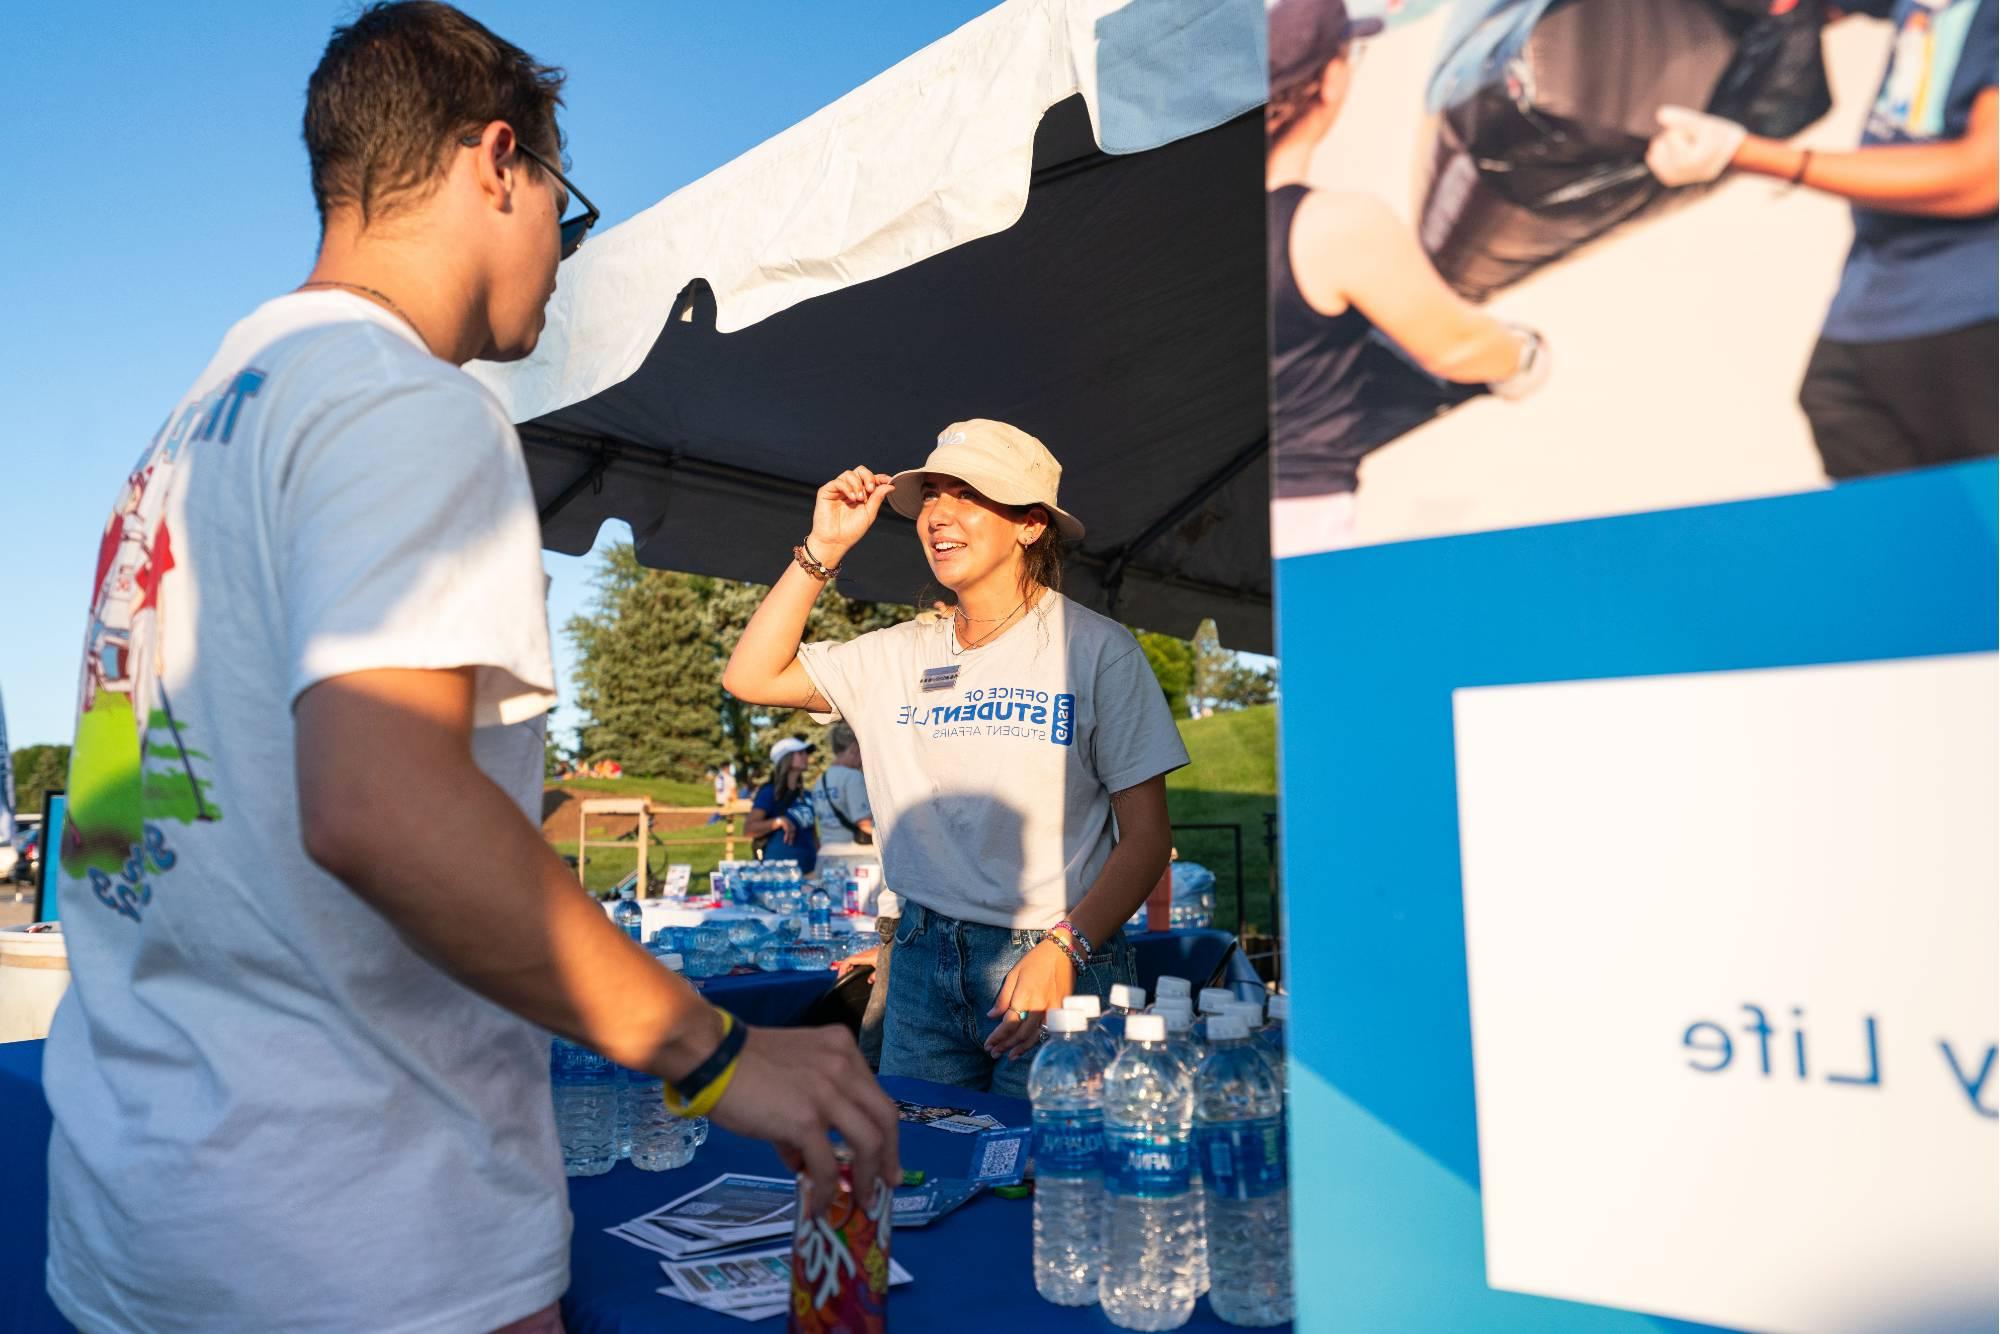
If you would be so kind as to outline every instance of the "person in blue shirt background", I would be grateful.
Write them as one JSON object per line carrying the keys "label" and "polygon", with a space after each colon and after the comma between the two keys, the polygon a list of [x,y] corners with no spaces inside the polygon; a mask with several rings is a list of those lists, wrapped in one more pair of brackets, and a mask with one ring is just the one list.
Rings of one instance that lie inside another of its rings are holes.
{"label": "person in blue shirt background", "polygon": [[745,832],[753,839],[761,839],[764,861],[797,861],[803,874],[810,874],[816,865],[819,847],[812,798],[804,778],[814,747],[802,738],[792,737],[779,740],[771,750],[772,772],[769,781],[760,786],[754,796]]}
{"label": "person in blue shirt background", "polygon": [[1995,454],[2000,400],[1996,234],[2000,52],[1995,0],[1863,0],[1827,10],[1887,17],[1897,30],[1885,73],[1857,150],[1822,153],[1749,134],[1734,122],[1677,107],[1666,107],[1646,158],[1656,177],[1669,187],[1710,182],[1730,168],[1789,181],[1851,200],[1856,234],[1799,395],[1828,476],[1836,480]]}

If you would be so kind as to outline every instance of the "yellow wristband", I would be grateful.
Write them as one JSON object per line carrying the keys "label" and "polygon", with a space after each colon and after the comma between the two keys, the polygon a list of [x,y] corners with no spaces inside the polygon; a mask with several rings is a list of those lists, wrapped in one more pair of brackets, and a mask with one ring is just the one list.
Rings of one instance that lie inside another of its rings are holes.
{"label": "yellow wristband", "polygon": [[684,1117],[704,1117],[717,1104],[728,1088],[738,1065],[747,1034],[728,1011],[722,1009],[723,1037],[715,1053],[700,1067],[682,1081],[662,1081],[663,1102],[669,1111]]}
{"label": "yellow wristband", "polygon": [[677,1094],[663,1083],[663,1097],[668,1110],[678,1116],[685,1118],[696,1118],[708,1116],[727,1091],[741,1057],[731,1061],[720,1076],[713,1081],[692,1101],[683,1104]]}

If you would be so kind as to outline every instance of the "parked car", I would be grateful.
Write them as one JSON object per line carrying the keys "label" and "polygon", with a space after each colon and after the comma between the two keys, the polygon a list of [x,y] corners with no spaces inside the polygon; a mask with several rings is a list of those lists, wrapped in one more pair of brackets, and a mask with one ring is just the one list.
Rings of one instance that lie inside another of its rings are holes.
{"label": "parked car", "polygon": [[0,850],[0,866],[11,856],[12,864],[0,871],[17,883],[32,886],[39,882],[41,869],[41,829],[36,826],[22,829],[15,834],[9,847]]}

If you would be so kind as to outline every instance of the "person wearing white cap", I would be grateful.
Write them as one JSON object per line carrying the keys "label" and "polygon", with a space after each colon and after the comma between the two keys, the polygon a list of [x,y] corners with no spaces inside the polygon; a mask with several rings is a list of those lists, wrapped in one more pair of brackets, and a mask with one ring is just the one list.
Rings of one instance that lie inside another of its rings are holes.
{"label": "person wearing white cap", "polygon": [[745,832],[750,838],[762,840],[760,847],[765,861],[795,861],[803,873],[810,873],[816,865],[819,845],[812,799],[804,780],[814,747],[802,738],[788,736],[774,744],[770,753],[772,768],[769,780],[759,787],[752,799],[752,809],[746,821]]}
{"label": "person wearing white cap", "polygon": [[[1063,545],[1083,538],[1083,523],[1059,505],[1060,465],[1038,439],[1006,423],[975,418],[948,426],[923,466],[892,475],[855,467],[818,491],[811,529],[751,621],[725,669],[724,685],[738,700],[846,720],[869,755],[866,777],[886,879],[902,898],[880,1071],[1021,1095],[1044,1012],[1075,991],[1106,997],[1112,984],[1137,980],[1120,930],[1164,872],[1170,845],[1163,776],[1188,762],[1161,689],[1131,632],[1061,595]],[[945,610],[844,643],[800,643],[811,604],[887,503],[915,523],[920,546],[945,603]]]}

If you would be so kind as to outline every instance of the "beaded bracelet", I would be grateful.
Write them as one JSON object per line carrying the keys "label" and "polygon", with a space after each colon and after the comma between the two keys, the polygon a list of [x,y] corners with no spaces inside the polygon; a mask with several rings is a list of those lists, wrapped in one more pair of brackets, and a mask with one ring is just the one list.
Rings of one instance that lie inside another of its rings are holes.
{"label": "beaded bracelet", "polygon": [[1065,955],[1076,971],[1080,974],[1086,970],[1088,965],[1085,959],[1079,955],[1066,939],[1052,930],[1043,937],[1055,945]]}
{"label": "beaded bracelet", "polygon": [[824,583],[836,578],[839,572],[839,566],[828,567],[812,556],[806,543],[803,539],[793,550],[795,562],[810,575]]}
{"label": "beaded bracelet", "polygon": [[1081,949],[1086,958],[1093,958],[1098,954],[1098,950],[1088,937],[1068,919],[1064,918],[1050,930],[1067,932]]}

